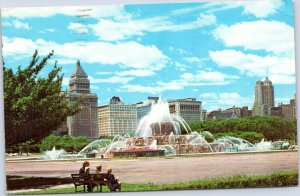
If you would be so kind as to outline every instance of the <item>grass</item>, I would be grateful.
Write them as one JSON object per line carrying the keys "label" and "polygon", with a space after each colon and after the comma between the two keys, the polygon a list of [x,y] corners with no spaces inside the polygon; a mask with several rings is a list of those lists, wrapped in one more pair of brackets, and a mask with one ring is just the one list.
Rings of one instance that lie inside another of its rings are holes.
{"label": "grass", "polygon": [[[273,174],[269,175],[251,176],[237,176],[217,178],[211,178],[186,182],[171,184],[159,184],[161,185],[151,183],[141,184],[132,184],[122,183],[122,191],[130,192],[137,191],[146,191],[179,190],[206,189],[217,189],[240,188],[247,188],[270,187],[293,186],[298,185],[298,171],[296,170],[277,172]],[[70,188],[54,189],[49,189],[38,191],[19,193],[17,194],[44,194],[67,193],[74,193],[74,187]],[[107,192],[109,191],[107,187],[103,187],[103,192]],[[78,190],[83,190],[79,188]]]}

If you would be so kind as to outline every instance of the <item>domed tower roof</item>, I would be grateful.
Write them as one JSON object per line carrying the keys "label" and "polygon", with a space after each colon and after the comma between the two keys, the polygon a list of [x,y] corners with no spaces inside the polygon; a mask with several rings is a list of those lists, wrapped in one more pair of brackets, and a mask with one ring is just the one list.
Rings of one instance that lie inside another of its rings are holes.
{"label": "domed tower roof", "polygon": [[268,77],[266,77],[264,81],[264,83],[272,83]]}
{"label": "domed tower roof", "polygon": [[78,60],[76,65],[75,69],[74,69],[71,77],[77,76],[75,77],[82,77],[84,78],[88,77],[84,70],[82,68],[79,60]]}
{"label": "domed tower roof", "polygon": [[69,80],[69,84],[70,92],[77,93],[82,93],[87,94],[85,93],[90,93],[90,82],[88,78],[88,76],[83,69],[80,64],[80,61],[78,60],[76,65],[71,76]]}

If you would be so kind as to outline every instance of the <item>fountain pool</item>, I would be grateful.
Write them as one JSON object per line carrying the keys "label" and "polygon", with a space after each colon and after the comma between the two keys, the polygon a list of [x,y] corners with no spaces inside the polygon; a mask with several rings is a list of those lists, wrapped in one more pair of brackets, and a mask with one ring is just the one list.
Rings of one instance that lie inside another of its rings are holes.
{"label": "fountain pool", "polygon": [[[150,112],[140,120],[134,135],[132,138],[128,133],[124,135],[116,135],[111,142],[106,140],[98,140],[93,142],[83,149],[78,155],[85,153],[93,152],[100,156],[111,158],[116,157],[123,157],[132,156],[136,157],[143,156],[171,156],[187,154],[208,153],[233,152],[250,151],[267,151],[275,148],[273,143],[263,140],[257,144],[253,144],[246,140],[241,138],[229,137],[229,136],[216,139],[214,137],[210,132],[206,131],[201,133],[193,132],[183,118],[178,115],[170,113],[168,103],[160,100],[157,103],[152,105]],[[275,143],[279,146],[287,146],[287,144]],[[208,138],[212,142],[206,142]]]}

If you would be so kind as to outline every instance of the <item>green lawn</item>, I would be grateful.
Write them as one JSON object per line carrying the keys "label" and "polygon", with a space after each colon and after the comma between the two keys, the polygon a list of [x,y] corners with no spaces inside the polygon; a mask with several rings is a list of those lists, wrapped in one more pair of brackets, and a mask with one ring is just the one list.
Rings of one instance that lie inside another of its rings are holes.
{"label": "green lawn", "polygon": [[[179,183],[171,184],[161,184],[159,185],[150,183],[144,184],[132,184],[122,183],[122,191],[143,191],[166,190],[180,190],[203,189],[222,189],[231,188],[268,187],[293,186],[298,185],[298,170],[289,170],[291,171],[278,172],[271,175],[249,176],[237,176],[218,178],[211,178],[200,180],[196,180],[188,182]],[[53,189],[49,189],[45,190],[28,192],[24,193],[17,193],[20,194],[44,194],[67,193],[74,193],[74,188]],[[105,192],[109,191],[106,186],[102,189]],[[82,190],[81,188],[77,190]]]}

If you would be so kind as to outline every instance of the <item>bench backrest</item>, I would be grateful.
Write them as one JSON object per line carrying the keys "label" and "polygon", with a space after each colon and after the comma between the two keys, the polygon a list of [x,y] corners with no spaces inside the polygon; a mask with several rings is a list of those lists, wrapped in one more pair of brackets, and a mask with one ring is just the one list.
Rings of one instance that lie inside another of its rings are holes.
{"label": "bench backrest", "polygon": [[105,173],[96,173],[94,174],[90,174],[90,178],[91,178],[99,184],[105,185],[107,182],[107,174]]}
{"label": "bench backrest", "polygon": [[74,185],[80,185],[89,184],[91,183],[90,180],[89,174],[71,174]]}

